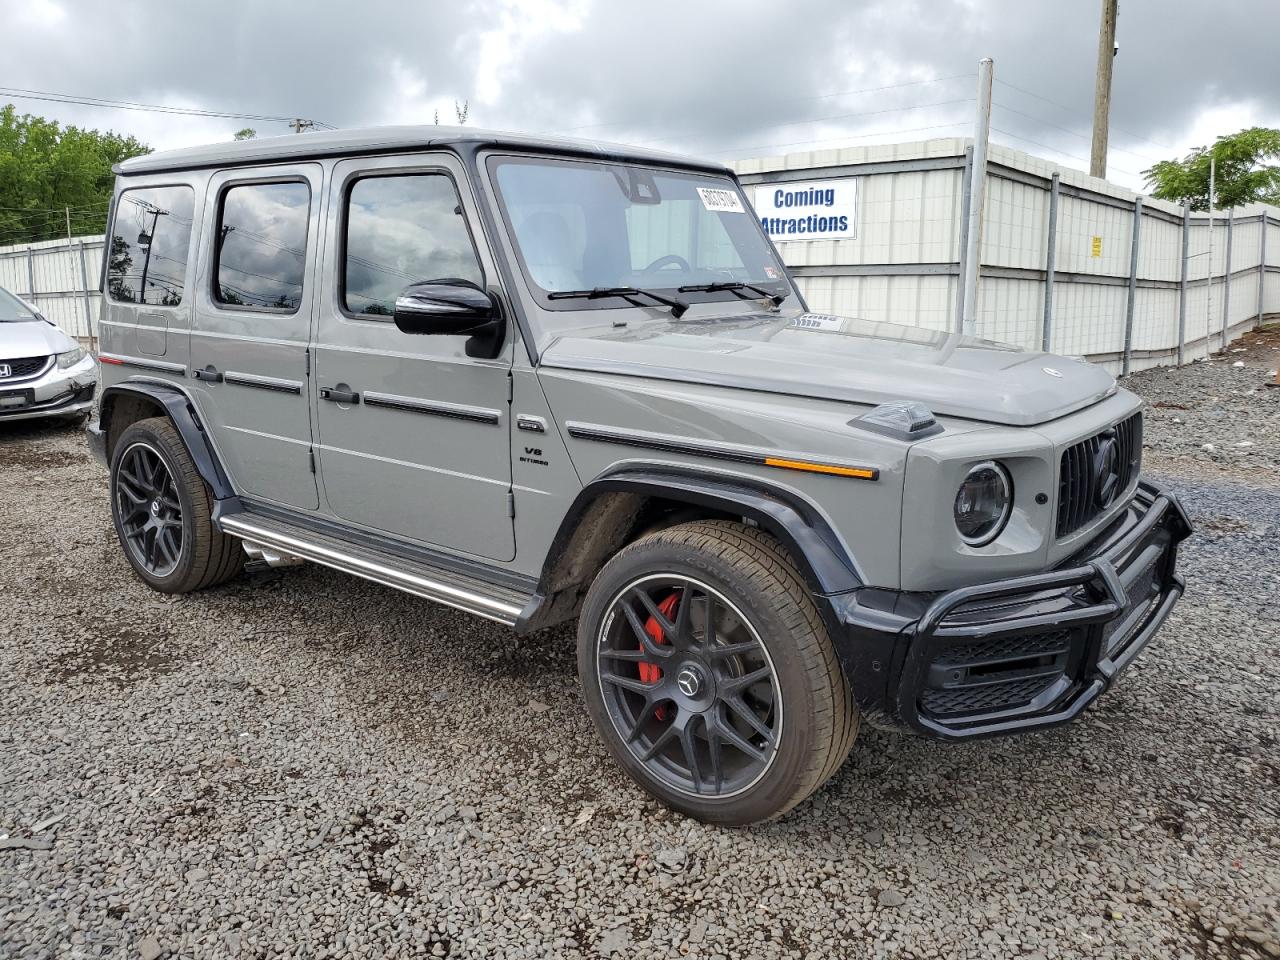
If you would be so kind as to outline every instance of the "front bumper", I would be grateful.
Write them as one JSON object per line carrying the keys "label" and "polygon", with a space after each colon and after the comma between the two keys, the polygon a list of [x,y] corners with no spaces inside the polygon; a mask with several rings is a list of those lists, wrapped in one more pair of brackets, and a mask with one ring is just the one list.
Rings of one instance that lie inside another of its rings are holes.
{"label": "front bumper", "polygon": [[36,376],[18,380],[0,380],[0,422],[50,417],[74,416],[91,411],[99,375],[96,362],[91,356],[87,356],[67,369],[60,369],[51,357],[48,367]]}
{"label": "front bumper", "polygon": [[1143,481],[1130,507],[1084,550],[1056,570],[933,594],[908,594],[868,589],[831,600],[842,627],[837,645],[858,704],[870,723],[943,739],[958,740],[1044,728],[1067,722],[1081,713],[1149,643],[1183,592],[1184,580],[1175,572],[1177,545],[1191,533],[1191,525],[1175,496]]}

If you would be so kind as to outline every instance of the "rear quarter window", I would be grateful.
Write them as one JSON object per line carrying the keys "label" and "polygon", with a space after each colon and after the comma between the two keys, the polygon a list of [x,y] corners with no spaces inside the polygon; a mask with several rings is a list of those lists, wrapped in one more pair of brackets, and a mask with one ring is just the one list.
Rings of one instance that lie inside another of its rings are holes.
{"label": "rear quarter window", "polygon": [[108,240],[106,271],[107,294],[115,302],[164,306],[177,306],[183,303],[190,250],[194,207],[194,190],[188,186],[128,188],[119,195]]}

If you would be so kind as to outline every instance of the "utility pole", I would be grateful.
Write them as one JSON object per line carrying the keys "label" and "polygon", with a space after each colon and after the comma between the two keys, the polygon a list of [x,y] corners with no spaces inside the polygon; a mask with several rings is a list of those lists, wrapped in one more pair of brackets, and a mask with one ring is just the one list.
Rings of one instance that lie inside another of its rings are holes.
{"label": "utility pole", "polygon": [[1102,0],[1102,20],[1099,39],[1090,171],[1091,177],[1106,178],[1110,108],[1113,62],[1117,49],[1115,40],[1118,0]]}
{"label": "utility pole", "polygon": [[146,286],[149,270],[149,265],[154,244],[154,238],[159,216],[169,214],[154,205],[149,212],[152,218],[151,232],[139,234],[139,244],[144,236],[147,240],[139,294],[139,303],[147,304],[146,295]]}
{"label": "utility pole", "polygon": [[292,127],[295,134],[299,134],[305,131],[311,130],[314,126],[314,122],[310,120],[300,118],[296,118],[288,124]]}
{"label": "utility pole", "polygon": [[965,244],[965,271],[962,280],[962,333],[967,336],[977,336],[976,313],[984,207],[987,156],[990,126],[993,74],[993,62],[991,58],[984,58],[979,62],[977,107],[972,162],[970,166],[969,193],[969,214]]}
{"label": "utility pole", "polygon": [[70,248],[72,239],[71,219],[69,206],[64,207],[66,218],[66,228],[67,232],[68,248]]}

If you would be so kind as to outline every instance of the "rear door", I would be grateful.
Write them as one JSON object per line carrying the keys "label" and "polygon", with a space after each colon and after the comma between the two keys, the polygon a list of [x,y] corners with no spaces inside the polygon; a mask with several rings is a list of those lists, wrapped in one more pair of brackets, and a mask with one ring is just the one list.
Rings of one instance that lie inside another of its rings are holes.
{"label": "rear door", "polygon": [[319,164],[299,164],[220,172],[212,177],[206,196],[204,263],[191,336],[190,362],[201,411],[211,430],[234,486],[242,494],[302,509],[317,509],[318,495],[311,455],[312,429],[308,388],[308,346],[314,306],[316,244],[319,234],[322,170]]}
{"label": "rear door", "polygon": [[414,336],[400,332],[392,318],[396,296],[412,282],[456,278],[487,288],[497,274],[478,228],[475,207],[456,157],[415,155],[342,160],[333,168],[326,228],[325,281],[313,347],[318,455],[325,499],[334,516],[389,534],[496,561],[514,558],[509,439],[509,382],[513,330],[496,359],[468,356],[466,336]]}

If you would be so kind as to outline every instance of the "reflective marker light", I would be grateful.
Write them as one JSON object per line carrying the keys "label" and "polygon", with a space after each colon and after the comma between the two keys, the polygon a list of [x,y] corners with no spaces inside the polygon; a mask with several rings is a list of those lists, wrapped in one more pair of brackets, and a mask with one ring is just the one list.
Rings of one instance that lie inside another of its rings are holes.
{"label": "reflective marker light", "polygon": [[971,468],[956,494],[954,509],[956,527],[965,543],[974,546],[983,546],[993,541],[1003,529],[1011,511],[1012,485],[1006,469],[994,461],[986,461]]}
{"label": "reflective marker light", "polygon": [[857,426],[907,441],[920,439],[942,432],[942,428],[931,411],[924,403],[917,401],[892,401],[878,405],[866,414],[851,421],[850,425]]}

